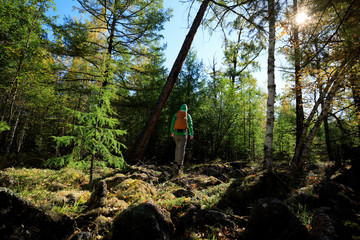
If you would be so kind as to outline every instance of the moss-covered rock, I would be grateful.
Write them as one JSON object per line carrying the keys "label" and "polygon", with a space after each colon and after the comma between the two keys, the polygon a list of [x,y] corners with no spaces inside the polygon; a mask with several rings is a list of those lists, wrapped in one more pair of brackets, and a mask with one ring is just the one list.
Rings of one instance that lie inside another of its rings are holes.
{"label": "moss-covered rock", "polygon": [[352,237],[351,233],[346,228],[340,220],[335,217],[331,208],[322,207],[322,208],[317,209],[314,213],[311,224],[311,230],[310,232],[314,239],[321,240],[346,240],[357,239]]}
{"label": "moss-covered rock", "polygon": [[14,180],[13,177],[12,177],[4,172],[0,171],[0,187],[9,187],[13,185],[14,184]]}
{"label": "moss-covered rock", "polygon": [[281,200],[286,198],[290,192],[290,187],[286,183],[283,176],[271,171],[265,171],[257,175],[251,175],[247,177],[243,178],[237,179],[231,184],[222,198],[218,203],[218,207],[223,208],[231,208],[235,213],[240,214],[245,214],[245,215],[249,213],[249,207],[257,200],[261,198],[270,197],[281,199]]}
{"label": "moss-covered rock", "polygon": [[116,173],[115,175],[108,177],[104,179],[105,183],[106,183],[109,190],[120,184],[120,183],[129,177],[122,173]]}
{"label": "moss-covered rock", "polygon": [[60,240],[67,239],[75,230],[75,222],[65,215],[56,214],[54,213],[50,214],[43,211],[31,203],[23,199],[18,195],[14,193],[10,190],[5,188],[0,188],[0,233],[1,239],[14,239],[21,240],[29,239],[36,240],[49,239]]}
{"label": "moss-covered rock", "polygon": [[252,208],[247,227],[241,239],[248,240],[258,239],[277,240],[279,239],[284,240],[306,240],[310,237],[306,228],[293,212],[286,206],[283,202],[273,198],[268,198],[264,199],[261,199],[256,202]]}
{"label": "moss-covered rock", "polygon": [[173,182],[182,187],[187,188],[198,190],[204,189],[213,186],[219,185],[219,184],[223,183],[222,181],[212,176],[200,175],[186,175],[184,176],[173,180]]}
{"label": "moss-covered rock", "polygon": [[156,193],[156,188],[148,183],[141,180],[135,179],[126,179],[117,186],[114,188],[116,197],[127,202],[134,202],[135,200],[142,199],[147,199]]}
{"label": "moss-covered rock", "polygon": [[106,198],[108,193],[107,188],[106,182],[102,180],[96,185],[94,190],[91,194],[90,198],[86,205],[88,206],[88,209],[93,209],[101,207],[105,207],[107,203],[107,198]]}
{"label": "moss-covered rock", "polygon": [[134,205],[123,211],[115,218],[112,229],[112,235],[111,240],[118,240],[122,239],[133,240],[146,240],[150,239],[157,240],[163,240],[172,239],[174,232],[174,227],[171,221],[169,213],[162,210],[156,205],[149,201],[138,205]]}
{"label": "moss-covered rock", "polygon": [[77,190],[62,190],[64,191],[59,191],[53,194],[51,194],[50,199],[49,201],[53,204],[57,206],[63,206],[66,204],[70,204],[74,205],[75,204],[79,205],[80,204],[85,204],[91,194],[89,191]]}
{"label": "moss-covered rock", "polygon": [[122,210],[127,208],[129,206],[128,203],[123,200],[118,199],[118,198],[114,196],[109,198],[108,197],[107,203],[107,207],[111,208],[116,209]]}

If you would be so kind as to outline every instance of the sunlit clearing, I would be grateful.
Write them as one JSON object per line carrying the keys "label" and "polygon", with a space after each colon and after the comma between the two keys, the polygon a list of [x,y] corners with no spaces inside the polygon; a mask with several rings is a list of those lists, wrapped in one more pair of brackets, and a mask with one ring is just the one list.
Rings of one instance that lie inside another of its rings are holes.
{"label": "sunlit clearing", "polygon": [[305,12],[298,12],[296,16],[296,23],[299,25],[303,24],[311,18],[307,15],[307,13]]}

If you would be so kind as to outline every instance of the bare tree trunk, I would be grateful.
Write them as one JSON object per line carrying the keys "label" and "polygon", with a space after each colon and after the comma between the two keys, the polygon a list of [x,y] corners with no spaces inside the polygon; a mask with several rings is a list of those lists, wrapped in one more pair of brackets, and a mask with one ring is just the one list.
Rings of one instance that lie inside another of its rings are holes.
{"label": "bare tree trunk", "polygon": [[10,138],[10,140],[7,147],[6,154],[8,156],[9,156],[10,150],[14,140],[17,127],[18,126],[21,113],[21,110],[19,110],[18,116],[17,116],[15,124],[14,124]]}
{"label": "bare tree trunk", "polygon": [[195,35],[200,24],[203,18],[205,12],[209,4],[210,0],[203,0],[203,1],[191,27],[186,37],[179,53],[168,76],[167,81],[150,116],[146,125],[135,144],[135,149],[133,152],[133,160],[137,161],[141,159],[151,135],[154,128],[155,128],[157,121],[166,102],[171,92],[180,72],[182,67],[190,48]]}
{"label": "bare tree trunk", "polygon": [[17,149],[17,154],[19,154],[22,146],[26,131],[28,121],[28,117],[25,121],[24,125],[21,132],[18,142]]}
{"label": "bare tree trunk", "polygon": [[[341,87],[343,82],[343,78],[346,73],[346,63],[341,64],[343,65],[337,68],[336,72],[333,76],[326,84],[326,86],[321,93],[304,125],[301,137],[300,137],[298,145],[296,145],[294,156],[292,162],[293,167],[295,172],[302,172],[304,167],[305,161],[309,151],[315,135],[317,131],[321,125],[325,117],[328,113],[332,100]],[[310,125],[314,122],[314,118],[317,112],[317,110],[322,102],[323,104],[322,111],[312,128],[308,133]]]}
{"label": "bare tree trunk", "polygon": [[302,170],[304,165],[305,160],[307,157],[314,138],[316,133],[327,115],[329,110],[332,103],[332,100],[335,95],[338,91],[342,85],[340,80],[337,80],[331,90],[327,96],[323,109],[314,125],[307,136],[306,140],[303,145],[299,160],[299,164],[300,168],[298,169]]}
{"label": "bare tree trunk", "polygon": [[[324,122],[325,136],[326,147],[328,154],[329,161],[333,162],[334,160],[333,154],[333,150],[331,144],[331,140],[329,126],[328,120],[328,116],[327,114],[324,118]],[[336,161],[336,165],[337,165],[341,162]]]}
{"label": "bare tree trunk", "polygon": [[90,173],[89,185],[90,184],[91,184],[93,180],[93,174],[94,164],[95,158],[95,154],[92,154],[91,157]]}
{"label": "bare tree trunk", "polygon": [[[330,134],[328,120],[328,114],[324,117],[324,121],[325,139],[326,147],[328,155],[329,161],[332,162],[334,161],[333,153],[331,145]],[[322,110],[324,110],[326,106],[325,105],[323,100],[321,104],[322,106]],[[322,91],[322,87],[320,84],[319,88],[319,92],[321,96]],[[337,165],[340,162],[336,162]]]}
{"label": "bare tree trunk", "polygon": [[[304,114],[302,96],[302,86],[301,82],[300,63],[301,57],[300,48],[299,43],[300,45],[299,36],[299,27],[295,22],[294,29],[294,47],[295,59],[294,63],[295,67],[295,83],[296,105],[296,144],[298,144],[300,138],[302,133],[304,118]],[[297,0],[293,0],[294,14],[295,16],[297,13]]]}
{"label": "bare tree trunk", "polygon": [[268,92],[267,109],[266,132],[265,140],[264,145],[264,160],[265,166],[268,170],[272,170],[273,154],[273,140],[274,118],[274,108],[276,91],[275,78],[275,24],[276,20],[275,13],[275,0],[268,0],[269,22],[269,38],[268,61]]}
{"label": "bare tree trunk", "polygon": [[360,139],[360,80],[358,74],[352,74],[350,85],[351,85],[352,92],[355,105],[355,111],[358,122],[358,136]]}
{"label": "bare tree trunk", "polygon": [[[20,55],[19,62],[16,68],[15,76],[12,80],[12,84],[9,89],[7,95],[2,113],[1,120],[5,120],[6,116],[7,108],[9,108],[9,114],[8,121],[10,124],[14,110],[13,108],[16,100],[17,94],[19,88],[19,84],[18,84],[21,73],[25,59],[27,51],[29,47],[31,36],[34,28],[34,24],[33,24],[29,30],[26,40],[26,43],[23,50]],[[33,23],[34,23],[36,22],[42,8],[41,5],[36,13]]]}

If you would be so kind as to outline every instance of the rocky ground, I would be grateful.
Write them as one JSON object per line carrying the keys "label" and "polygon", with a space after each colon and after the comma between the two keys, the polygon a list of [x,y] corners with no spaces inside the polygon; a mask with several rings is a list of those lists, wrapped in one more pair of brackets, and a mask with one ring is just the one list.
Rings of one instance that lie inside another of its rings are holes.
{"label": "rocky ground", "polygon": [[70,169],[57,170],[25,168],[18,169],[10,168],[0,171],[0,236],[4,239],[112,239],[260,239],[360,239],[360,196],[358,191],[360,186],[360,165],[349,164],[336,171],[326,164],[312,164],[303,175],[294,177],[286,165],[277,165],[271,173],[255,166],[248,166],[243,162],[221,163],[217,163],[189,166],[183,174],[174,177],[169,166],[146,165],[129,167],[126,171],[117,171],[113,169],[99,170],[95,181],[89,186],[87,175],[78,170]]}

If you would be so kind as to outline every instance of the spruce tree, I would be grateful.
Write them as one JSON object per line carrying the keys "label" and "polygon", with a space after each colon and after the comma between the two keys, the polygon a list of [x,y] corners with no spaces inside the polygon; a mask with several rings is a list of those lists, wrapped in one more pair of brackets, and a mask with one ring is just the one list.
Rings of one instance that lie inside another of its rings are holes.
{"label": "spruce tree", "polygon": [[93,172],[95,164],[103,166],[107,164],[117,168],[124,168],[126,164],[122,155],[121,148],[125,148],[125,145],[119,142],[118,138],[127,132],[122,130],[116,128],[119,123],[117,119],[113,117],[116,113],[111,107],[111,101],[115,99],[116,95],[114,86],[109,84],[105,87],[94,85],[92,87],[92,93],[90,99],[89,109],[85,112],[68,108],[65,108],[67,112],[76,119],[76,123],[68,125],[69,134],[61,137],[53,137],[58,147],[63,146],[72,147],[72,151],[67,155],[51,159],[47,161],[47,165],[60,166],[75,166],[84,165],[90,168],[90,183],[93,179]]}

